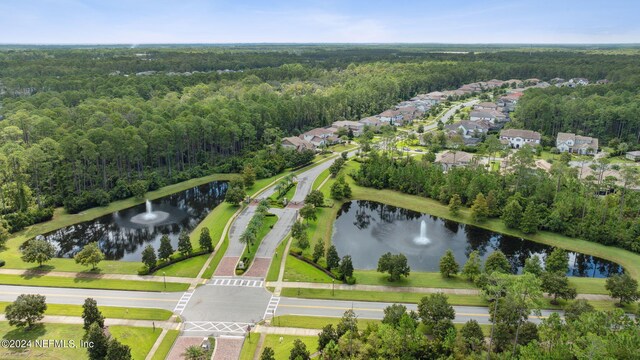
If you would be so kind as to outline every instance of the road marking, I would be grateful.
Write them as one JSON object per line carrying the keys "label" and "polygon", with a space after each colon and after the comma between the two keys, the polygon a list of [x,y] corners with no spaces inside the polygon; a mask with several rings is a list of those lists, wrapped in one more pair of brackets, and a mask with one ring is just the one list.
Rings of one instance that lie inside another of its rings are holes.
{"label": "road marking", "polygon": [[179,312],[180,316],[182,314],[188,303],[194,292],[194,290],[192,290],[184,293],[174,309],[174,312]]}
{"label": "road marking", "polygon": [[275,313],[280,301],[280,297],[272,296],[270,300],[267,308],[263,317],[263,319],[265,319],[269,316],[271,317],[275,316]]}
{"label": "road marking", "polygon": [[[88,296],[95,299],[106,299],[129,300],[152,301],[175,302],[176,300],[165,299],[157,298],[142,298],[126,297],[104,296]],[[84,299],[87,298],[87,295],[58,294],[49,294],[37,292],[33,292],[31,293],[43,295],[49,297],[61,297],[76,298],[80,298]],[[2,295],[20,295],[26,292],[3,292]]]}
{"label": "road marking", "polygon": [[214,277],[206,284],[209,286],[224,286],[247,287],[263,287],[265,281],[261,280],[250,280],[239,278],[232,278]]}
{"label": "road marking", "polygon": [[242,334],[246,333],[248,327],[254,324],[249,323],[229,322],[216,322],[196,321],[191,322],[185,322],[183,331],[188,332],[195,331],[218,332],[229,333]]}

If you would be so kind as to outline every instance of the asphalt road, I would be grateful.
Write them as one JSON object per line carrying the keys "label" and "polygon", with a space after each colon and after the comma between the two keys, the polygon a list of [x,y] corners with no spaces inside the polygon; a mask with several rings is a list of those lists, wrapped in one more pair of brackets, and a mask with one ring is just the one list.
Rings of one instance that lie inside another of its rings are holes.
{"label": "asphalt road", "polygon": [[251,219],[255,214],[256,206],[250,205],[252,206],[248,206],[240,213],[231,226],[229,230],[229,245],[226,252],[225,251],[225,256],[232,257],[239,257],[243,254],[244,246],[239,240],[241,235],[247,227]]}
{"label": "asphalt road", "polygon": [[[325,300],[303,299],[282,297],[276,311],[276,316],[283,315],[319,316],[328,317],[341,317],[345,311],[352,308],[359,318],[374,319],[382,319],[384,314],[383,309],[393,303],[332,300]],[[453,306],[456,313],[454,322],[459,323],[464,323],[471,319],[475,319],[479,324],[490,324],[488,308],[484,307],[458,306]],[[541,314],[542,318],[547,317],[554,311],[544,310]],[[416,304],[403,304],[410,310],[417,310]],[[540,318],[534,316],[530,316],[530,321],[535,322],[541,322]],[[562,316],[562,311],[557,312]]]}
{"label": "asphalt road", "polygon": [[[461,108],[465,107],[470,106],[479,102],[479,101],[480,100],[474,99],[452,107],[439,119],[439,122],[446,123],[455,113],[455,111]],[[425,126],[425,131],[429,131],[435,129],[437,126],[438,122],[434,122],[436,123]]]}
{"label": "asphalt road", "polygon": [[40,287],[20,286],[0,285],[0,301],[12,302],[21,294],[38,294],[46,296],[47,303],[62,304],[82,305],[85,299],[89,297],[93,298],[97,301],[98,305],[143,308],[159,308],[173,311],[178,301],[182,297],[183,292],[170,292],[166,293],[152,292],[128,291],[100,290],[65,288],[56,288]]}

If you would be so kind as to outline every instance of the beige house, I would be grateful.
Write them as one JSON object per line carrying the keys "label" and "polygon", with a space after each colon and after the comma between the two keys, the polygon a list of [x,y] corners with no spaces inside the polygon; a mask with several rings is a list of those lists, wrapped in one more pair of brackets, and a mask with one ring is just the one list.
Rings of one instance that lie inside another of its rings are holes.
{"label": "beige house", "polygon": [[507,129],[500,132],[500,139],[503,143],[508,144],[513,148],[520,148],[525,145],[529,145],[533,146],[540,143],[541,138],[541,134],[537,132],[531,130],[511,129]]}
{"label": "beige house", "polygon": [[472,163],[473,158],[473,154],[462,151],[445,151],[445,152],[437,154],[435,162],[440,164],[443,170],[447,171],[455,167],[466,166]]}
{"label": "beige house", "polygon": [[309,141],[305,140],[304,138],[296,137],[287,137],[282,139],[281,143],[282,147],[289,149],[293,149],[298,151],[309,150],[315,150],[315,145]]}

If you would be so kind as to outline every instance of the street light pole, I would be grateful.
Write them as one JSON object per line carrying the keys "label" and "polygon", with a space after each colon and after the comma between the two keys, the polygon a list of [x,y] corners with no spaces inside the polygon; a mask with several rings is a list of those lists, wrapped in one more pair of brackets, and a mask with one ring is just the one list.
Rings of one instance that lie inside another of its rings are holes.
{"label": "street light pole", "polygon": [[166,292],[166,273],[167,272],[163,271],[163,277],[164,289]]}
{"label": "street light pole", "polygon": [[335,296],[335,279],[332,279],[332,296]]}

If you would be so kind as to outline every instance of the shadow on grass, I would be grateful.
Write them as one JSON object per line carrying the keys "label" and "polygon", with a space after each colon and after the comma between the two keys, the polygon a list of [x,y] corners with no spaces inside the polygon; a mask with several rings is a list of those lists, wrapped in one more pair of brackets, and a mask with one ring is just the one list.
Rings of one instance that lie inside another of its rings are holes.
{"label": "shadow on grass", "polygon": [[[2,340],[35,340],[45,335],[47,331],[45,325],[41,323],[32,325],[30,328],[17,328],[8,332],[2,336]],[[12,347],[7,349],[13,354],[18,355],[22,354],[26,354],[30,351],[30,347]]]}
{"label": "shadow on grass", "polygon": [[54,267],[50,265],[41,265],[43,266],[34,267],[29,269],[22,274],[21,277],[27,280],[29,279],[42,277],[54,270]]}

